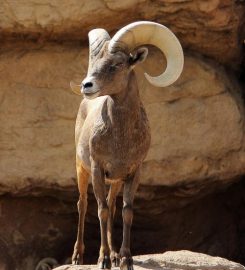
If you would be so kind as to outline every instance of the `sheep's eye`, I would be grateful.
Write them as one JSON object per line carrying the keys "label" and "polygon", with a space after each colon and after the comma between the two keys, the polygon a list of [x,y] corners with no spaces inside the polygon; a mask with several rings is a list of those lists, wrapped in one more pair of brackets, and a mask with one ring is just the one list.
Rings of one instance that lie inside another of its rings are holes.
{"label": "sheep's eye", "polygon": [[123,67],[123,63],[118,63],[113,65],[112,64],[109,68],[110,73],[111,72],[115,72],[117,68],[118,69]]}
{"label": "sheep's eye", "polygon": [[116,68],[116,66],[115,65],[111,65],[110,67],[109,65],[109,72],[115,72]]}
{"label": "sheep's eye", "polygon": [[118,63],[114,65],[117,67],[118,68],[123,67],[123,63]]}

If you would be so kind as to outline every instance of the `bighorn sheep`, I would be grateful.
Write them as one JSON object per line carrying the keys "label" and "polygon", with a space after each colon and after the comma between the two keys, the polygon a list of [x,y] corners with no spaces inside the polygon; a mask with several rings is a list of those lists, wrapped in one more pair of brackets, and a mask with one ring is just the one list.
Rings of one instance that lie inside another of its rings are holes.
{"label": "bighorn sheep", "polygon": [[[80,86],[70,85],[75,92],[78,86],[85,98],[81,102],[77,117],[75,130],[76,152],[76,161],[78,184],[80,195],[78,203],[79,220],[77,237],[72,258],[73,263],[82,265],[84,249],[83,237],[84,231],[84,220],[87,204],[87,195],[88,179],[91,174],[93,189],[98,205],[98,212],[101,234],[101,244],[98,262],[100,269],[111,269],[111,263],[123,270],[133,270],[133,262],[130,250],[130,232],[133,216],[133,199],[139,183],[140,168],[150,146],[150,130],[145,110],[139,96],[139,92],[135,75],[133,69],[136,64],[144,61],[148,53],[148,49],[140,46],[146,44],[155,45],[165,54],[167,61],[167,69],[159,76],[155,77],[145,74],[148,81],[155,86],[162,87],[172,84],[181,74],[183,66],[183,53],[179,41],[169,29],[157,23],[140,21],[128,25],[119,30],[112,39],[104,29],[95,29],[89,32],[89,64],[87,76]],[[123,240],[119,255],[116,251],[113,240],[113,221],[115,210],[115,200],[123,184]],[[110,188],[108,196],[106,198],[105,186],[108,181]]]}

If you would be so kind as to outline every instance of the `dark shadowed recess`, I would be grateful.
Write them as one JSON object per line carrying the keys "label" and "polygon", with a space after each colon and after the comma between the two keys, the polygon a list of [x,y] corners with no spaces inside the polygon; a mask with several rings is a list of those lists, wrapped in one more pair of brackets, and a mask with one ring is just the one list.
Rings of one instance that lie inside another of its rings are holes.
{"label": "dark shadowed recess", "polygon": [[[142,254],[160,253],[169,250],[177,250],[186,249],[199,252],[203,252],[215,256],[220,256],[245,264],[245,180],[244,178],[231,185],[220,188],[214,192],[207,194],[207,191],[197,192],[195,196],[189,194],[184,187],[174,187],[176,188],[140,186],[135,203],[135,214],[132,232],[132,251],[133,255]],[[5,265],[6,269],[15,269],[18,264],[18,269],[33,270],[37,264],[42,258],[49,257],[55,258],[62,265],[71,254],[76,235],[77,219],[76,201],[78,195],[75,190],[68,192],[51,192],[46,196],[35,197],[31,196],[20,197],[2,196],[0,200],[0,266]],[[85,263],[96,263],[99,249],[99,227],[97,215],[97,206],[90,187],[88,213],[86,218],[85,237]],[[122,197],[120,196],[117,202],[118,209],[116,215],[115,236],[118,248],[122,238],[122,224],[121,213]]]}

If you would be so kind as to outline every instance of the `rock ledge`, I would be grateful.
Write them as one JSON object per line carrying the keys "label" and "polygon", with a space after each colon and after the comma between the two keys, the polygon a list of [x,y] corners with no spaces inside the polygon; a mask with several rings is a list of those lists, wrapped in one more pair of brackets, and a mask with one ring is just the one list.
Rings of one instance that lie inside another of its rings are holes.
{"label": "rock ledge", "polygon": [[[245,267],[240,264],[233,262],[223,258],[217,257],[213,257],[205,254],[188,251],[183,250],[174,252],[170,251],[162,254],[155,254],[136,256],[134,258],[134,270],[153,269],[161,270],[159,269],[168,270],[203,270],[201,269],[210,270],[244,270]],[[97,269],[97,265],[84,265],[80,266],[68,265],[64,265],[54,269],[55,270],[88,270]]]}

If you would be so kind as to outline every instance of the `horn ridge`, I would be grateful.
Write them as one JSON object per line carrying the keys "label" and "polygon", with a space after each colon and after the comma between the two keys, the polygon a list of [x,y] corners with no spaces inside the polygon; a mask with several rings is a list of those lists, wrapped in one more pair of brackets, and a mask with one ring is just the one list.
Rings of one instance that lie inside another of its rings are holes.
{"label": "horn ridge", "polygon": [[99,28],[91,30],[88,34],[89,42],[89,67],[90,67],[93,61],[93,57],[94,59],[100,51],[106,41],[108,41],[111,39],[108,33],[105,29]]}
{"label": "horn ridge", "polygon": [[96,56],[99,52],[103,46],[106,40],[100,40],[96,47],[92,45],[91,46],[91,54],[94,56]]}

